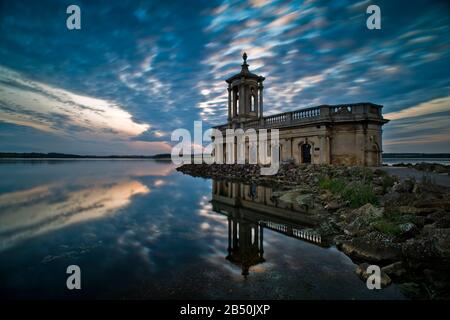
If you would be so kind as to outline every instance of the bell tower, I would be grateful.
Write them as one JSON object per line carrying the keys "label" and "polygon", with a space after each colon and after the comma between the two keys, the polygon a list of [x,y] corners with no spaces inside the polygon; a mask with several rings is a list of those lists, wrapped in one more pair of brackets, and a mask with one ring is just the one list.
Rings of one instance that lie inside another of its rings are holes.
{"label": "bell tower", "polygon": [[247,55],[244,51],[243,57],[243,62],[240,73],[234,75],[226,80],[228,84],[228,123],[238,123],[250,120],[257,120],[263,116],[263,82],[265,78],[252,73],[249,71],[247,61]]}

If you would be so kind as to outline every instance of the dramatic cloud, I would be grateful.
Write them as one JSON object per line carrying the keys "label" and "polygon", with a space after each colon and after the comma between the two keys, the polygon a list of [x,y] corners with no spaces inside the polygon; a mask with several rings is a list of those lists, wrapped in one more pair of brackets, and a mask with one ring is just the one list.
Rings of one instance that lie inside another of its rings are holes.
{"label": "dramatic cloud", "polygon": [[94,135],[120,135],[127,137],[139,135],[151,127],[147,124],[139,124],[133,121],[131,114],[126,111],[121,107],[112,102],[91,97],[79,95],[68,91],[30,80],[15,72],[0,66],[0,90],[2,94],[0,98],[0,120],[14,124],[25,125],[44,131],[70,135],[74,133],[82,136],[87,132]]}
{"label": "dramatic cloud", "polygon": [[391,120],[396,120],[427,115],[429,115],[440,112],[444,112],[446,111],[450,112],[450,96],[447,97],[436,99],[422,103],[416,106],[410,107],[399,111],[386,114],[385,117]]}
{"label": "dramatic cloud", "polygon": [[385,150],[401,152],[443,152],[450,143],[450,128],[449,124],[450,110],[450,96],[443,98],[435,99],[395,112],[385,114],[386,118],[391,120],[393,125],[388,125],[390,128],[385,136]]}
{"label": "dramatic cloud", "polygon": [[[106,4],[94,1],[78,1],[82,16],[82,30],[70,31],[65,27],[66,3],[49,0],[35,2],[18,0],[3,4],[0,16],[0,58],[2,62],[0,86],[0,150],[21,151],[53,151],[83,153],[155,153],[169,151],[171,131],[178,128],[193,129],[193,120],[204,120],[204,127],[226,122],[227,95],[225,79],[240,70],[242,52],[247,51],[251,71],[265,76],[265,115],[323,104],[335,104],[368,101],[384,105],[384,113],[393,120],[384,129],[385,151],[413,151],[419,147],[431,151],[450,151],[450,144],[445,145],[446,127],[450,127],[447,107],[450,94],[450,82],[447,71],[450,59],[450,32],[449,4],[442,1],[416,1],[412,4],[381,0],[377,3],[382,11],[382,30],[366,29],[366,9],[371,1],[313,1],[221,0],[177,1],[124,1]],[[407,136],[412,119],[420,127],[414,140]],[[445,117],[438,122],[432,120],[437,114]]]}

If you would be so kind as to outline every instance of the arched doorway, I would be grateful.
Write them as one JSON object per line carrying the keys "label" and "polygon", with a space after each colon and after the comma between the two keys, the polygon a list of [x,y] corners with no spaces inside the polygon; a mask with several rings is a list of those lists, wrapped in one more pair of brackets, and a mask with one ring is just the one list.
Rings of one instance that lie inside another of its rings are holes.
{"label": "arched doorway", "polygon": [[307,143],[301,145],[301,159],[302,163],[311,163],[311,145]]}
{"label": "arched doorway", "polygon": [[379,150],[381,150],[380,149],[377,143],[373,143],[372,147],[369,152],[368,163],[366,163],[366,165],[373,166],[377,166],[381,165],[381,161],[380,156],[381,154]]}

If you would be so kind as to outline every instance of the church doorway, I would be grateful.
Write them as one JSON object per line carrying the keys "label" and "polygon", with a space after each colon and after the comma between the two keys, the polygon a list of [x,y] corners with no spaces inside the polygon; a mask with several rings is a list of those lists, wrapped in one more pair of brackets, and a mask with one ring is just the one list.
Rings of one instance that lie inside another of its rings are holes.
{"label": "church doorway", "polygon": [[301,155],[302,163],[311,163],[311,145],[306,143],[301,145]]}

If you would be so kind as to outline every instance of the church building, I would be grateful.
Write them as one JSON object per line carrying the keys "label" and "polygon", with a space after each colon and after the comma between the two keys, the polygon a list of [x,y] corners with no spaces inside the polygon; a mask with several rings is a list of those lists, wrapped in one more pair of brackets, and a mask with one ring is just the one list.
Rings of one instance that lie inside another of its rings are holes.
{"label": "church building", "polygon": [[[250,72],[246,53],[244,53],[241,71],[226,80],[228,87],[228,120],[226,124],[215,127],[225,135],[225,129],[240,129],[246,130],[253,127],[257,133],[259,129],[279,129],[279,149],[281,161],[289,161],[299,164],[309,163],[316,164],[350,165],[367,166],[379,166],[383,163],[381,159],[382,149],[382,126],[389,121],[382,116],[382,106],[368,102],[334,105],[322,105],[268,116],[264,116],[263,99],[264,77]],[[216,156],[226,157],[225,153]]]}

